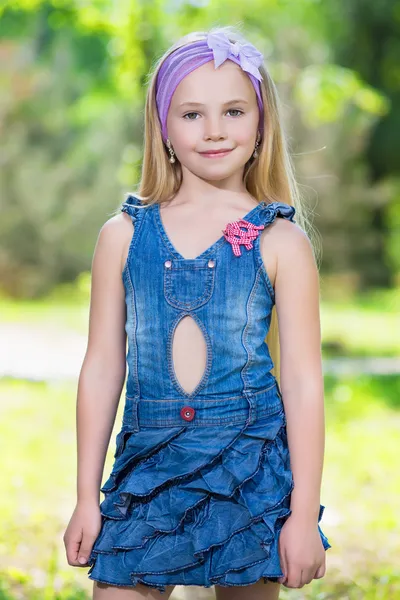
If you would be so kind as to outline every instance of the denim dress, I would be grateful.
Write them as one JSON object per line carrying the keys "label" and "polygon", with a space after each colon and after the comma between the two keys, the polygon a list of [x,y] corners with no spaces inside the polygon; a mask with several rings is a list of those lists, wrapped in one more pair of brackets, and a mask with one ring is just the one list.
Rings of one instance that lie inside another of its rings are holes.
{"label": "denim dress", "polygon": [[[275,297],[260,251],[260,232],[278,217],[294,221],[295,208],[282,202],[261,202],[238,221],[227,225],[221,237],[195,259],[184,258],[175,248],[163,227],[158,204],[148,206],[130,194],[120,209],[129,214],[134,224],[134,230],[122,276],[126,301],[127,366],[128,370],[122,425],[117,437],[112,471],[101,489],[105,497],[100,505],[102,524],[89,558],[88,578],[117,586],[135,586],[140,583],[165,593],[165,585],[246,586],[261,579],[275,581],[283,575],[278,550],[278,539],[282,526],[291,513],[290,498],[294,484],[290,463],[285,412],[279,385],[271,371],[273,364],[265,338],[269,329]],[[174,368],[172,350],[174,331],[187,314],[193,318],[203,334],[206,347],[206,362],[203,374],[196,387],[189,393],[179,384]],[[318,524],[318,530],[325,550],[331,547]],[[325,507],[320,504],[319,524]]]}

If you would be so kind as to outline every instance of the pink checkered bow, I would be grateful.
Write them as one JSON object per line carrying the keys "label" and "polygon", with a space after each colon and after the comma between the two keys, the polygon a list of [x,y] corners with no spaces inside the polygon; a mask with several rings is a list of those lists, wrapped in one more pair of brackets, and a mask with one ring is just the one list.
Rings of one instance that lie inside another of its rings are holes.
{"label": "pink checkered bow", "polygon": [[[225,238],[231,245],[235,256],[241,256],[240,244],[244,245],[247,250],[253,248],[252,242],[259,236],[260,231],[264,229],[264,225],[257,226],[250,222],[243,219],[226,224],[227,225],[223,233]],[[243,230],[242,227],[246,227],[247,231]]]}

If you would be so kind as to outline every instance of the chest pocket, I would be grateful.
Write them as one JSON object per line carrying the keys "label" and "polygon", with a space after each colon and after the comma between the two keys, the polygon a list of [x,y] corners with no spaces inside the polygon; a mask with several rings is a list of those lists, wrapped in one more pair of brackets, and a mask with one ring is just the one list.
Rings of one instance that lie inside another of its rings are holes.
{"label": "chest pocket", "polygon": [[166,301],[174,307],[183,310],[193,310],[208,302],[212,295],[214,287],[216,261],[213,259],[179,259],[173,258],[164,262],[164,293]]}

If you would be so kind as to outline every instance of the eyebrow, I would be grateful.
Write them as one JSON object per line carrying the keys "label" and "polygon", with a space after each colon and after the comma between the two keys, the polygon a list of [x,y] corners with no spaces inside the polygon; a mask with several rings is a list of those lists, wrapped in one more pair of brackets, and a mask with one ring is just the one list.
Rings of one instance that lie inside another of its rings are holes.
{"label": "eyebrow", "polygon": [[[222,105],[224,106],[235,103],[239,103],[248,104],[248,100],[238,98],[238,99],[229,100]],[[196,106],[200,107],[205,105],[204,104],[196,102],[184,102],[179,105],[179,107],[186,106]]]}

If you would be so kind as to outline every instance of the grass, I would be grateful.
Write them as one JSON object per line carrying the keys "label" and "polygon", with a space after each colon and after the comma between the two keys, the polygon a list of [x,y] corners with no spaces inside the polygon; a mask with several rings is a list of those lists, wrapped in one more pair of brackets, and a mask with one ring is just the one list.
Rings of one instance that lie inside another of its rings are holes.
{"label": "grass", "polygon": [[[333,291],[328,299],[328,294],[322,296],[326,299],[321,302],[321,324],[324,355],[329,357],[338,355],[364,357],[373,356],[400,357],[400,337],[392,334],[396,331],[400,331],[400,313],[398,309],[400,302],[400,286],[392,289],[371,290],[353,295],[333,296]],[[345,286],[339,284],[340,293],[344,294]]]}
{"label": "grass", "polygon": [[74,283],[60,285],[48,296],[38,299],[15,299],[4,296],[0,298],[2,310],[1,309],[0,323],[39,324],[55,325],[62,329],[71,329],[83,334],[87,333],[90,293],[90,273],[82,273]]}
{"label": "grass", "polygon": [[[400,476],[397,462],[398,448],[400,381],[395,378],[376,377],[340,380],[326,379],[326,413],[327,429],[325,463],[321,500],[326,508],[321,524],[332,545],[327,554],[328,571],[325,577],[299,590],[282,589],[282,599],[344,599],[391,600],[400,596],[400,571],[395,558],[400,552],[400,538],[398,534],[398,499],[400,495]],[[1,380],[0,385],[1,406],[0,423],[0,453],[2,457],[2,480],[8,482],[6,493],[0,494],[0,582],[0,599],[33,598],[80,598],[90,594],[92,583],[87,577],[87,569],[72,568],[66,562],[62,536],[74,508],[76,467],[75,448],[75,390],[73,385],[36,383]],[[112,464],[115,436],[119,428],[123,408],[121,402],[106,462],[105,477]]]}

